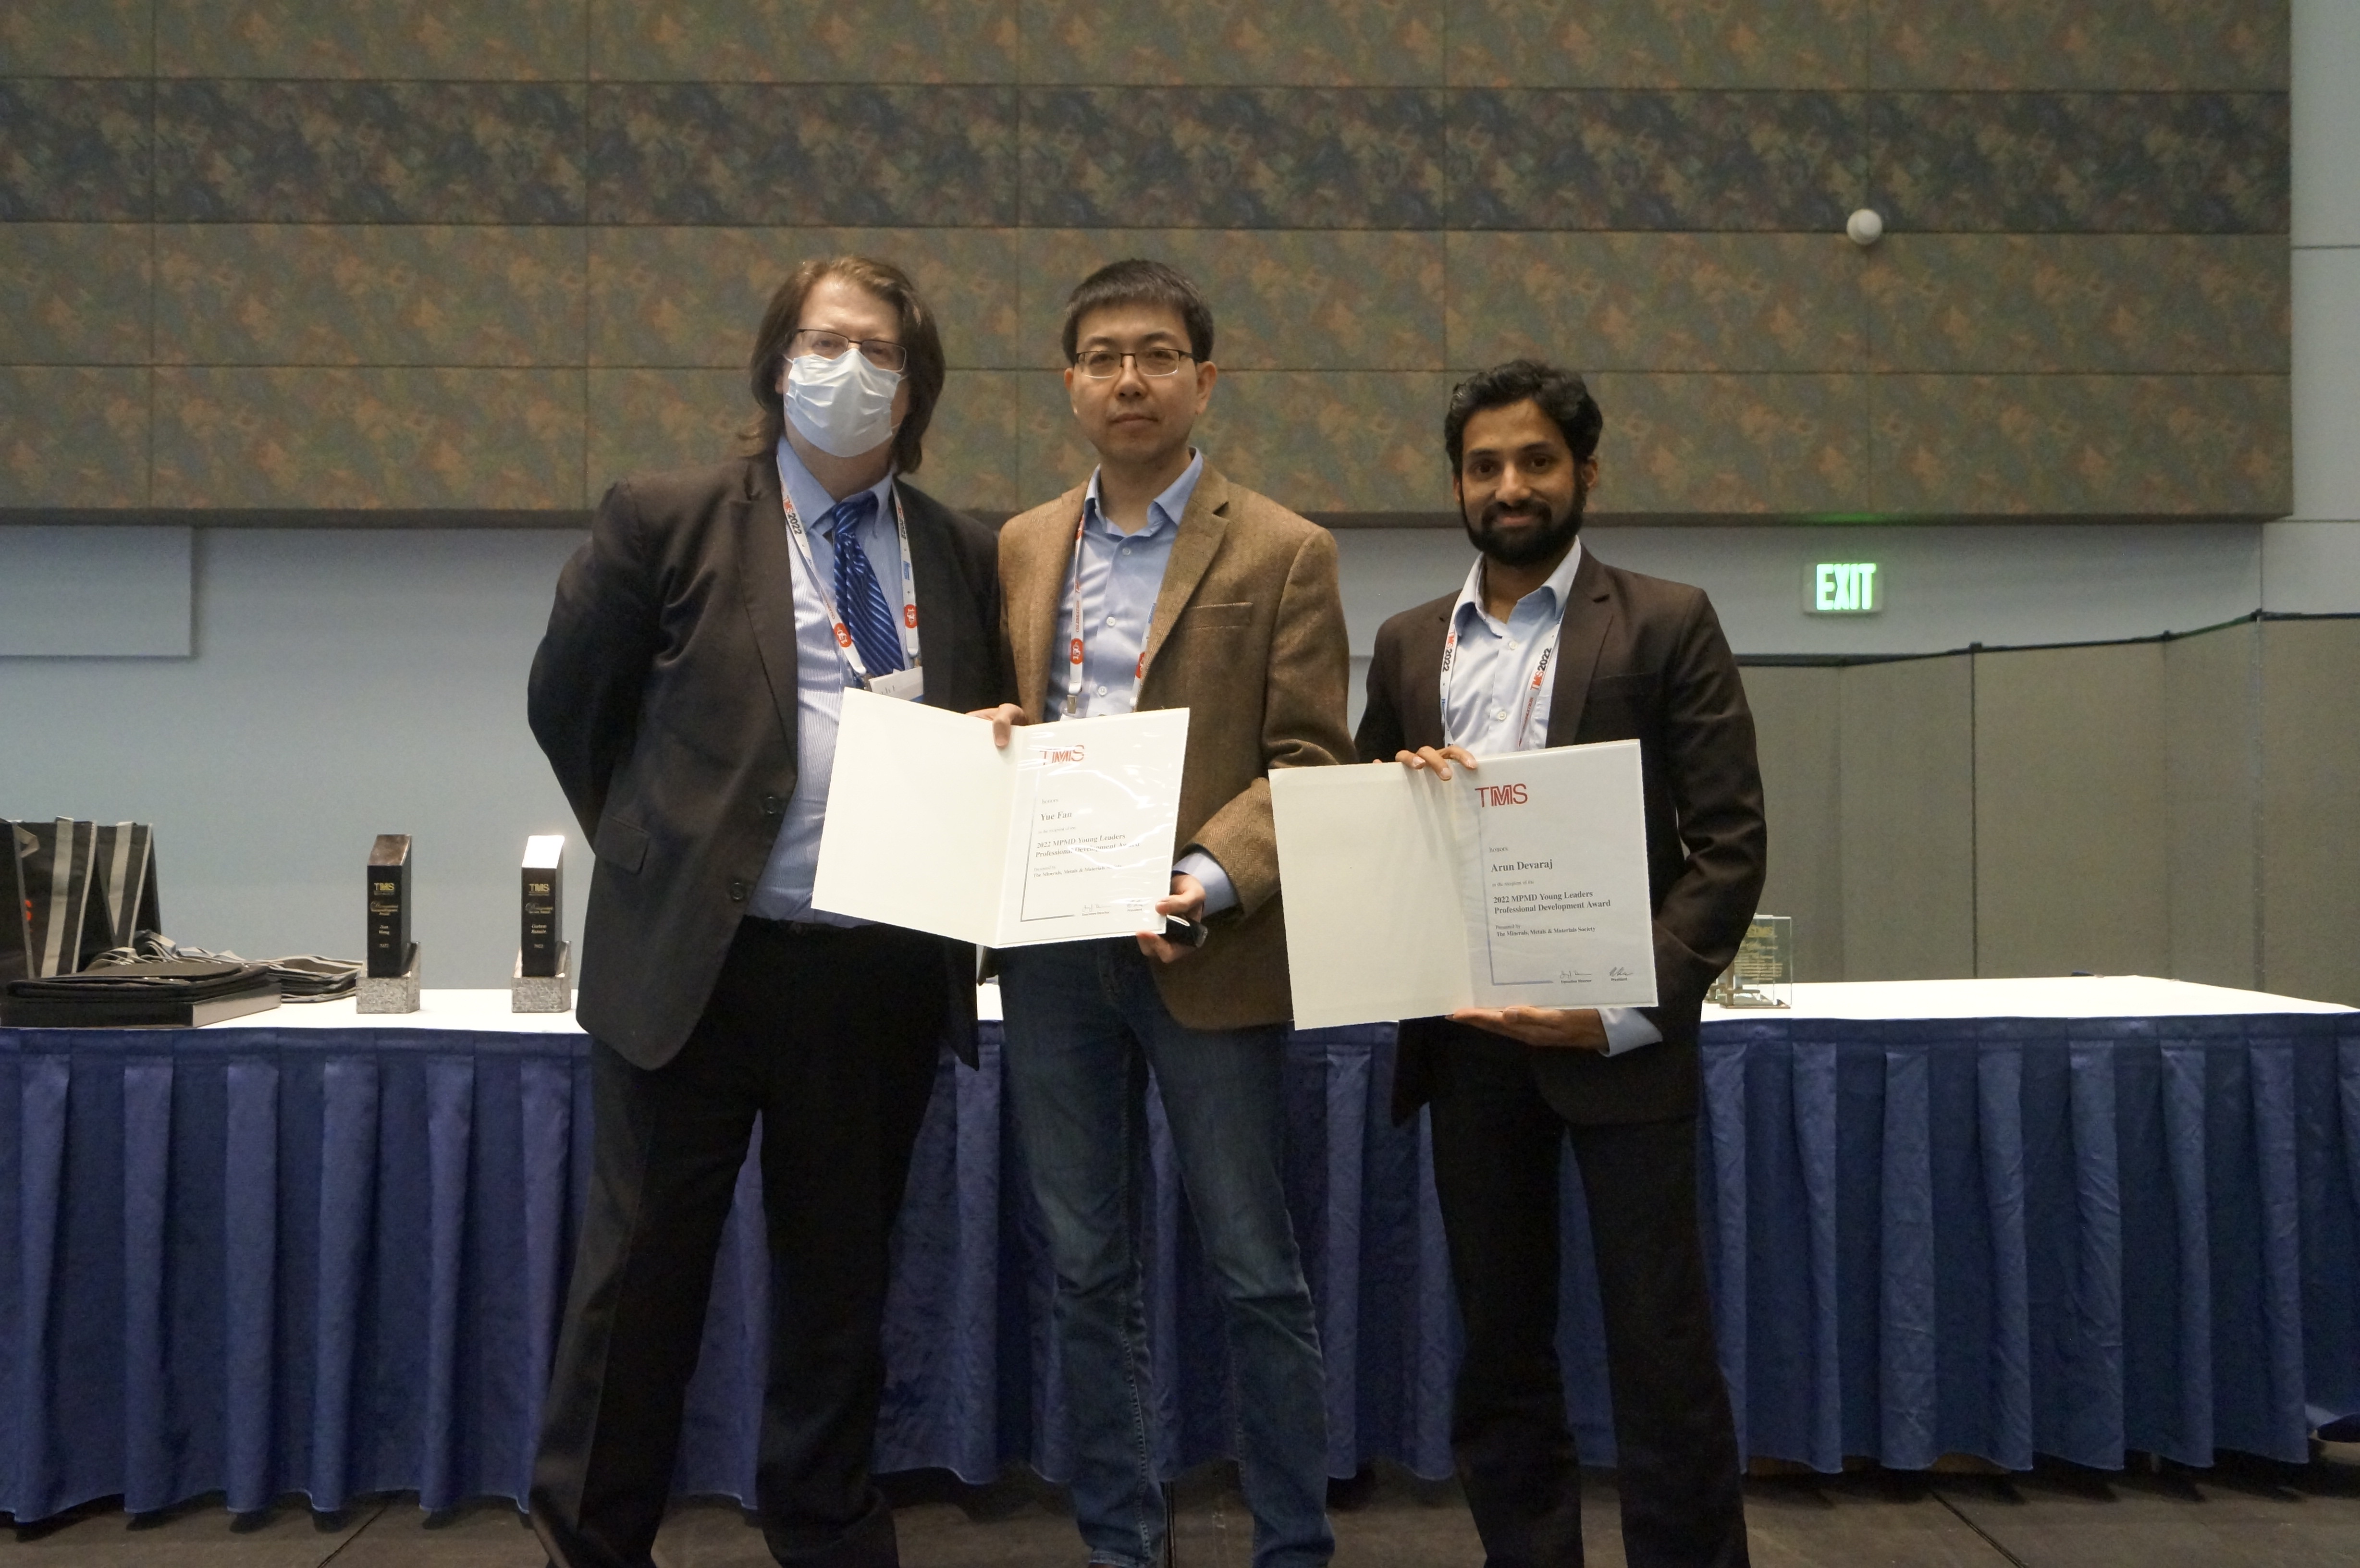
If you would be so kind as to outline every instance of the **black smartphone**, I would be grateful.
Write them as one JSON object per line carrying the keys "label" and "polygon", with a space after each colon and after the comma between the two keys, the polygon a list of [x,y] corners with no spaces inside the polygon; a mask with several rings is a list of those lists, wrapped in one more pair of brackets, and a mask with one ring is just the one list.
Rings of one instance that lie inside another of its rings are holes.
{"label": "black smartphone", "polygon": [[1208,928],[1202,922],[1167,915],[1163,934],[1165,940],[1192,948],[1201,948],[1208,937]]}

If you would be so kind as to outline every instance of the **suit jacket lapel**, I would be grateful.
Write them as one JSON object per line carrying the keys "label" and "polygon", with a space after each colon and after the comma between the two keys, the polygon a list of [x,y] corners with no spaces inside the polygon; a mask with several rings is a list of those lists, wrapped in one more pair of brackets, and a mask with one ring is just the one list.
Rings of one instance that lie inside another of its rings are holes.
{"label": "suit jacket lapel", "polygon": [[782,500],[776,469],[769,460],[748,459],[746,492],[730,502],[742,570],[739,576],[756,646],[792,756],[798,734],[798,669],[794,604],[794,558],[785,532]]}
{"label": "suit jacket lapel", "polygon": [[1557,669],[1550,705],[1547,745],[1554,746],[1574,745],[1603,641],[1614,617],[1604,569],[1585,546],[1572,583],[1562,621],[1557,653]]}
{"label": "suit jacket lapel", "polygon": [[[947,656],[954,633],[951,590],[956,575],[946,554],[947,546],[932,508],[904,490],[898,480],[893,490],[907,521],[913,587],[919,609],[922,663],[929,656],[928,633],[934,634],[934,653]],[[899,593],[890,586],[887,593],[889,606],[898,604]],[[928,697],[939,696],[942,689],[929,685]]]}
{"label": "suit jacket lapel", "polygon": [[1405,644],[1402,690],[1403,734],[1412,750],[1425,745],[1441,746],[1448,741],[1439,691],[1442,656],[1448,631],[1451,602],[1447,601],[1435,612],[1429,635]]}
{"label": "suit jacket lapel", "polygon": [[1229,527],[1231,491],[1225,478],[1208,462],[1203,469],[1180,523],[1165,569],[1143,652],[1147,665],[1152,668],[1174,624],[1208,569]]}
{"label": "suit jacket lapel", "polygon": [[1076,486],[1053,504],[1059,531],[1054,543],[1043,550],[1036,564],[1024,580],[1004,579],[1003,589],[1019,703],[1037,721],[1045,722],[1054,716],[1044,713],[1048,669],[1054,645],[1061,650],[1060,611],[1065,608],[1072,571],[1074,525],[1078,521],[1087,488]]}

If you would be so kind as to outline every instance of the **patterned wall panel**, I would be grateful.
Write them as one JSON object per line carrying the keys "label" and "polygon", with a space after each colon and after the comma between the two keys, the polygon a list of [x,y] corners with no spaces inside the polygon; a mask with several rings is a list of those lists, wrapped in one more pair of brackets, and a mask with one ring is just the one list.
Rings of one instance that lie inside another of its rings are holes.
{"label": "patterned wall panel", "polygon": [[602,223],[1006,225],[1016,221],[1016,95],[1012,88],[791,85],[720,83],[597,85],[589,95],[590,221]]}
{"label": "patterned wall panel", "polygon": [[158,506],[251,508],[411,509],[432,508],[579,510],[585,504],[585,374],[578,370],[377,367],[167,367],[155,370],[154,492]]}
{"label": "patterned wall panel", "polygon": [[1589,371],[1839,371],[1861,366],[1868,341],[1859,289],[1870,259],[1838,234],[1569,234],[1473,233],[1448,235],[1449,362],[1469,368],[1526,354],[1577,363]]}
{"label": "patterned wall panel", "polygon": [[1020,234],[1011,229],[957,228],[911,229],[668,227],[598,227],[588,234],[591,365],[744,366],[769,299],[790,272],[804,259],[840,254],[864,255],[892,262],[909,273],[937,318],[948,363],[954,367],[1003,367],[1026,363],[1018,332]]}
{"label": "patterned wall panel", "polygon": [[1169,0],[1153,6],[1109,5],[1103,0],[1021,0],[1026,81],[1036,82],[1176,86],[1277,84],[1322,87],[1427,84],[1442,81],[1448,7],[1443,0],[1332,0],[1321,5],[1272,5],[1266,0]]}
{"label": "patterned wall panel", "polygon": [[1871,97],[1871,200],[1896,229],[1977,232],[2285,234],[2289,216],[2288,103],[2284,93],[1881,93]]}
{"label": "patterned wall panel", "polygon": [[563,83],[208,80],[166,81],[156,87],[156,216],[163,222],[579,223],[585,212],[582,125],[585,88]]}
{"label": "patterned wall panel", "polygon": [[2283,89],[2288,85],[2289,15],[2283,0],[1866,0],[1873,20],[1874,85],[1889,88],[2047,89]]}
{"label": "patterned wall panel", "polygon": [[1452,0],[1448,5],[1449,79],[1455,84],[1494,86],[1834,88],[1863,84],[1867,37],[1862,26],[1863,0]]}
{"label": "patterned wall panel", "polygon": [[584,247],[582,231],[552,227],[246,224],[158,225],[155,361],[171,365],[579,365],[585,335]]}
{"label": "patterned wall panel", "polygon": [[1942,235],[1894,234],[1867,257],[1863,278],[1874,364],[1878,370],[1954,372],[2230,372],[2285,374],[2289,361],[2290,299],[2287,243],[2278,235]]}
{"label": "patterned wall panel", "polygon": [[1013,82],[1019,79],[1018,0],[864,0],[855,8],[839,0],[590,0],[589,74],[602,81],[866,82]]}
{"label": "patterned wall panel", "polygon": [[1215,361],[1226,370],[1325,369],[1436,370],[1445,368],[1445,236],[1432,231],[1032,229],[1022,233],[1021,338],[1013,362],[1044,367],[1062,365],[1061,336],[1065,302],[1075,287],[1099,266],[1127,256],[1154,256],[1178,267],[1198,284],[1216,311]]}
{"label": "patterned wall panel", "polygon": [[0,367],[0,506],[72,509],[142,506],[149,503],[148,462],[151,371],[142,368],[42,365]]}
{"label": "patterned wall panel", "polygon": [[1594,504],[1601,512],[1839,515],[1857,507],[1868,476],[1867,421],[1869,377],[1857,375],[1684,375],[1608,373],[1590,378],[1606,423],[1601,449],[1601,473]]}
{"label": "patterned wall panel", "polygon": [[1027,90],[1023,95],[1023,222],[1039,227],[1441,228],[1448,209],[1443,147],[1449,101],[1435,91],[1360,89],[1076,88]]}
{"label": "patterned wall panel", "polygon": [[0,310],[0,365],[139,365],[148,362],[150,348],[150,273],[152,234],[147,225],[61,223],[0,223],[0,296],[9,303]]}
{"label": "patterned wall panel", "polygon": [[153,71],[151,0],[12,0],[0,9],[0,76],[144,76]]}
{"label": "patterned wall panel", "polygon": [[151,213],[154,136],[154,85],[144,80],[25,78],[0,80],[0,222],[144,222]]}
{"label": "patterned wall panel", "polygon": [[585,459],[587,499],[594,504],[612,483],[634,473],[663,470],[716,461],[738,450],[740,430],[756,413],[743,374],[723,369],[593,369],[587,375],[588,430]]}
{"label": "patterned wall panel", "polygon": [[244,78],[579,80],[585,56],[585,0],[156,0],[154,10],[157,67],[166,76]]}
{"label": "patterned wall panel", "polygon": [[[1205,430],[1227,466],[1307,510],[1436,514],[1447,505],[1427,452],[1449,382],[1475,365],[1529,352],[1586,368],[1609,403],[1612,463],[1601,510],[1666,516],[2269,514],[2288,503],[2287,6],[2269,0],[1180,0],[1147,9],[1049,0],[21,0],[0,10],[0,278],[16,307],[0,327],[9,388],[5,506],[546,508],[571,518],[612,473],[727,452],[747,406],[740,368],[763,303],[796,259],[850,249],[901,261],[938,307],[954,375],[925,479],[954,501],[1006,511],[1087,470],[1054,373],[1063,299],[1094,265],[1127,254],[1164,256],[1200,279],[1216,307],[1225,381]],[[1864,202],[1885,213],[1889,237],[1866,253],[1840,237],[1844,215]]]}
{"label": "patterned wall panel", "polygon": [[1870,376],[1874,404],[1872,506],[1879,511],[1924,514],[2281,515],[2289,506],[2289,391],[2286,377],[2264,376]]}
{"label": "patterned wall panel", "polygon": [[1460,228],[1833,231],[1865,194],[1861,174],[1866,105],[1861,94],[1773,92],[1561,92],[1469,90],[1455,96],[1450,125],[1451,226]]}

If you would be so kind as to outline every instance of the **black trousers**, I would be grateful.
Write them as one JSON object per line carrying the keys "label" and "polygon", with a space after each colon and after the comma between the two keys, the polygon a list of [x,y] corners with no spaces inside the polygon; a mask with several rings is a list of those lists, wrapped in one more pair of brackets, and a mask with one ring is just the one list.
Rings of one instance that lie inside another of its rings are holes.
{"label": "black trousers", "polygon": [[890,1236],[934,1079],[947,1001],[937,940],[883,926],[832,932],[751,920],[742,923],[701,1021],[677,1057],[650,1071],[594,1042],[595,1166],[530,1491],[530,1522],[560,1568],[645,1568],[670,1493],[687,1385],[696,1364],[718,1243],[757,1113],[763,1116],[762,1168],[773,1312],[758,1462],[758,1505],[771,1552],[782,1564],[890,1568],[898,1562],[891,1515],[869,1473],[883,1376],[880,1334]]}
{"label": "black trousers", "polygon": [[1468,1344],[1455,1394],[1453,1450],[1490,1568],[1576,1568],[1582,1563],[1579,1465],[1556,1349],[1559,1285],[1559,1161],[1569,1136],[1587,1200],[1603,1309],[1626,1559],[1633,1568],[1737,1568],[1748,1563],[1739,1461],[1725,1381],[1718,1367],[1698,1227],[1696,1118],[1622,1125],[1570,1125],[1543,1098],[1531,1072],[1531,1048],[1470,1029],[1457,1029],[1439,1065],[1432,1110],[1437,1185]]}

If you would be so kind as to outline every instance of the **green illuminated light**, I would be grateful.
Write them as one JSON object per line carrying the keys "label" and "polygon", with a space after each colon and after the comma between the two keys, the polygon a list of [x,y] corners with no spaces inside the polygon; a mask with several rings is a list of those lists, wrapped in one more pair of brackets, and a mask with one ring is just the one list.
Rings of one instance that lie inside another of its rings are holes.
{"label": "green illuminated light", "polygon": [[1808,612],[1817,615],[1863,615],[1879,613],[1884,606],[1884,586],[1877,562],[1821,562],[1813,567]]}

